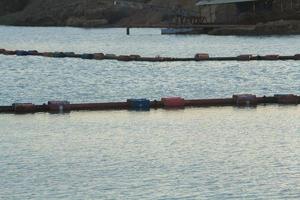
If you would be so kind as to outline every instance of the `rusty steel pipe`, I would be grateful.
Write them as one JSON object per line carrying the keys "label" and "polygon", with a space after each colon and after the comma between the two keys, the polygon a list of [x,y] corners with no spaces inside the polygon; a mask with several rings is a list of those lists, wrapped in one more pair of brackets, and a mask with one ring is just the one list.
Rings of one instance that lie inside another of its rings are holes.
{"label": "rusty steel pipe", "polygon": [[[292,105],[296,105],[300,104],[300,96],[295,95],[291,94],[280,94],[269,97],[265,96],[261,97],[256,97],[256,95],[246,94],[239,95],[235,95],[231,98],[202,99],[196,99],[186,100],[182,98],[178,97],[163,98],[160,100],[149,101],[148,107],[152,109],[178,109],[186,107],[212,107],[235,106],[241,107],[250,106],[254,106],[262,104],[275,104]],[[86,103],[70,104],[66,101],[51,101],[47,104],[37,105],[30,103],[16,103],[9,106],[0,106],[0,113],[12,113],[21,114],[41,112],[51,112],[55,113],[75,111],[81,111],[85,110],[90,111],[118,110],[132,110],[131,103],[127,100],[126,102],[119,102],[97,103]],[[144,103],[148,100],[143,99]]]}
{"label": "rusty steel pipe", "polygon": [[220,106],[233,106],[234,104],[234,102],[232,98],[227,98],[223,99],[209,99],[189,100],[185,100],[185,106],[188,107],[203,107]]}
{"label": "rusty steel pipe", "polygon": [[234,57],[230,56],[226,57],[211,57],[206,53],[199,53],[194,56],[196,57],[162,57],[158,56],[154,57],[144,57],[137,55],[120,55],[118,56],[114,54],[105,54],[101,53],[85,54],[87,53],[81,54],[76,54],[73,52],[39,52],[35,50],[26,51],[22,50],[11,51],[4,49],[0,49],[0,54],[6,55],[29,56],[38,56],[58,58],[78,58],[83,59],[106,60],[115,60],[125,62],[137,61],[144,62],[174,62],[205,61],[254,61],[252,60],[261,61],[276,61],[283,60],[281,61],[290,60],[300,60],[300,54],[296,54],[292,56],[282,56],[274,54],[266,55],[263,56],[259,55],[252,55],[248,54],[236,56]]}
{"label": "rusty steel pipe", "polygon": [[89,110],[121,110],[125,110],[129,109],[129,104],[126,102],[111,102],[109,103],[91,103],[75,104],[71,104],[69,105],[69,109],[74,111]]}

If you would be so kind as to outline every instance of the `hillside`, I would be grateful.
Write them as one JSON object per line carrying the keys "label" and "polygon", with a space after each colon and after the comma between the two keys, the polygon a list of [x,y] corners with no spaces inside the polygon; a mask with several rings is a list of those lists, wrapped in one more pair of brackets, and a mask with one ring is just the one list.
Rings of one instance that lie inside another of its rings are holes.
{"label": "hillside", "polygon": [[174,9],[181,4],[189,8],[194,6],[194,0],[138,0],[127,2],[129,1],[97,0],[2,0],[0,3],[0,24],[13,25],[52,26],[75,26],[94,27],[105,26],[139,24],[144,25],[156,25],[164,23],[169,16],[170,10]]}
{"label": "hillside", "polygon": [[[113,27],[136,26],[152,26],[165,25],[175,21],[174,16],[179,13],[187,13],[193,15],[200,15],[199,8],[195,6],[195,0],[0,0],[0,24],[5,25],[36,26],[64,26],[87,27]],[[291,3],[285,2],[281,5],[280,1],[274,0],[274,11],[269,13],[262,12],[253,14],[248,12],[237,15],[236,9],[227,4],[215,6],[215,23],[256,24],[253,29],[245,29],[241,27],[230,29],[217,28],[212,30],[205,30],[199,32],[203,33],[222,35],[230,35],[234,34],[238,35],[285,34],[300,34],[300,2],[292,4],[298,9],[290,10]],[[205,14],[202,9],[201,16]],[[213,15],[205,13],[208,17]],[[279,10],[283,8],[284,12]]]}

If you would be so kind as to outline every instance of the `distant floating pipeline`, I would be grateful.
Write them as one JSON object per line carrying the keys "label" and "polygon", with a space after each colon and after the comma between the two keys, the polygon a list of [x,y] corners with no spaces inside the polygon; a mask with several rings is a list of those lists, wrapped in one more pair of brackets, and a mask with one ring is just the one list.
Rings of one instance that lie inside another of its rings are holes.
{"label": "distant floating pipeline", "polygon": [[259,55],[253,55],[249,54],[241,55],[233,57],[210,57],[210,55],[206,53],[199,53],[194,56],[195,57],[187,58],[163,57],[159,56],[153,57],[143,57],[139,55],[117,55],[113,54],[93,53],[89,53],[77,54],[73,52],[39,52],[35,50],[31,50],[27,51],[23,50],[17,50],[13,51],[4,49],[0,49],[0,54],[5,55],[28,56],[39,56],[55,58],[76,58],[92,60],[112,60],[128,62],[132,61],[147,62],[174,62],[197,61],[255,61],[253,60],[260,61],[268,61],[291,60],[300,60],[300,54],[296,54],[292,56],[281,56],[276,54],[264,55],[263,56]]}
{"label": "distant floating pipeline", "polygon": [[238,94],[233,96],[230,98],[208,99],[197,99],[187,100],[181,97],[170,97],[162,98],[159,100],[155,100],[151,101],[147,99],[129,99],[124,102],[91,103],[72,104],[68,101],[50,101],[46,104],[40,105],[36,105],[32,103],[15,103],[10,106],[0,106],[0,113],[4,113],[27,114],[40,112],[59,113],[67,113],[73,111],[103,111],[118,110],[141,111],[150,111],[150,109],[183,109],[187,107],[223,107],[227,106],[246,107],[254,107],[260,104],[266,105],[269,104],[296,105],[300,104],[300,96],[292,94],[280,94],[268,97],[267,96],[259,97],[255,95],[249,94]]}

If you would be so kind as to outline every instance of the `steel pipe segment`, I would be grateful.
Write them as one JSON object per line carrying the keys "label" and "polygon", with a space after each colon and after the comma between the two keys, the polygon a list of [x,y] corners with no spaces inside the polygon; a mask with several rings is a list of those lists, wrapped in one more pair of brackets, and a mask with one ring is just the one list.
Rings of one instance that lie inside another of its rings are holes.
{"label": "steel pipe segment", "polygon": [[7,51],[5,49],[0,49],[0,54],[3,54]]}
{"label": "steel pipe segment", "polygon": [[4,55],[16,55],[16,51],[6,50],[5,49]]}
{"label": "steel pipe segment", "polygon": [[128,61],[126,62],[131,61],[141,61],[141,56],[139,55],[121,55],[117,57],[117,60],[120,61]]}
{"label": "steel pipe segment", "polygon": [[232,98],[236,106],[256,106],[258,103],[256,95],[248,94],[239,94],[237,95],[233,95],[233,97]]}
{"label": "steel pipe segment", "polygon": [[295,60],[295,56],[280,56],[279,55],[278,60]]}
{"label": "steel pipe segment", "polygon": [[140,61],[138,60],[142,57],[140,55],[136,55],[132,54],[134,55],[129,55],[130,58],[134,61]]}
{"label": "steel pipe segment", "polygon": [[59,113],[70,112],[71,110],[70,102],[68,101],[48,101],[48,108],[49,112],[55,113]]}
{"label": "steel pipe segment", "polygon": [[105,54],[104,59],[111,60],[116,60],[119,58],[114,54]]}
{"label": "steel pipe segment", "polygon": [[36,111],[36,106],[34,104],[30,103],[15,103],[13,104],[12,105],[12,110],[17,114],[35,113]]}
{"label": "steel pipe segment", "polygon": [[215,107],[224,106],[233,106],[234,104],[233,99],[231,98],[226,98],[224,99],[205,99],[185,100],[185,106],[188,107],[208,107],[217,106]]}
{"label": "steel pipe segment", "polygon": [[118,62],[119,61],[123,61],[128,62],[129,61],[133,61],[133,60],[130,56],[126,55],[121,55],[117,57]]}
{"label": "steel pipe segment", "polygon": [[262,56],[263,61],[264,60],[279,60],[280,58],[280,56],[276,54],[270,54],[272,55],[268,55]]}
{"label": "steel pipe segment", "polygon": [[240,61],[248,61],[252,60],[253,56],[254,55],[248,54],[245,54],[237,56],[237,60]]}
{"label": "steel pipe segment", "polygon": [[211,61],[236,61],[237,59],[237,57],[212,57],[208,59]]}
{"label": "steel pipe segment", "polygon": [[49,52],[43,52],[42,51],[41,56],[48,57],[53,57],[53,53]]}
{"label": "steel pipe segment", "polygon": [[13,113],[14,111],[13,106],[0,106],[0,113]]}
{"label": "steel pipe segment", "polygon": [[300,60],[300,54],[295,54],[294,56],[294,60]]}
{"label": "steel pipe segment", "polygon": [[152,101],[150,101],[150,108],[155,109],[159,109],[164,107],[162,106],[164,106],[162,101],[154,100]]}
{"label": "steel pipe segment", "polygon": [[81,54],[80,58],[81,56],[81,59],[94,59],[94,54]]}
{"label": "steel pipe segment", "polygon": [[53,54],[52,52],[52,57],[59,58],[65,58],[66,56],[64,52],[54,52]]}
{"label": "steel pipe segment", "polygon": [[257,103],[260,104],[276,104],[277,103],[277,99],[274,97],[270,97],[264,96],[262,97],[257,97]]}
{"label": "steel pipe segment", "polygon": [[78,55],[73,52],[65,52],[64,55],[65,53],[65,57],[73,58],[80,57]]}
{"label": "steel pipe segment", "polygon": [[39,56],[42,54],[40,53],[36,50],[30,50],[26,52],[28,53],[27,54],[30,56]]}
{"label": "steel pipe segment", "polygon": [[94,53],[93,55],[94,59],[98,60],[102,60],[106,57],[105,56],[103,53]]}
{"label": "steel pipe segment", "polygon": [[294,104],[296,105],[300,103],[300,97],[296,95],[292,94],[277,94],[273,96],[276,98],[278,104],[285,104],[289,105],[290,104]]}
{"label": "steel pipe segment", "polygon": [[70,109],[76,111],[87,110],[94,111],[111,110],[128,110],[130,107],[128,102],[110,102],[106,103],[92,103],[74,104],[70,104]]}
{"label": "steel pipe segment", "polygon": [[160,59],[159,59],[155,57],[142,57],[138,59],[138,61],[151,62],[160,62]]}

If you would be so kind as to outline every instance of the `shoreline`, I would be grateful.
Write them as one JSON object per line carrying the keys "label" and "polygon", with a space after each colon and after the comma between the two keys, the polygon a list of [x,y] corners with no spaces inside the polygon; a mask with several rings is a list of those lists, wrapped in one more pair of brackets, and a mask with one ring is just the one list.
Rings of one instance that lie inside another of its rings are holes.
{"label": "shoreline", "polygon": [[[221,24],[205,24],[196,26],[194,25],[182,25],[180,26],[164,24],[155,24],[151,25],[141,24],[134,25],[134,24],[125,25],[115,24],[111,24],[99,26],[78,26],[62,25],[64,26],[51,25],[21,24],[8,24],[2,23],[0,26],[15,27],[43,27],[47,28],[54,27],[67,27],[74,28],[91,29],[126,28],[158,28],[167,30],[164,34],[163,30],[162,34],[195,35],[200,35],[205,34],[210,35],[231,36],[229,35],[244,36],[255,36],[290,35],[300,35],[300,20],[281,20],[277,21],[273,21],[264,23],[259,23],[255,25],[251,25]],[[183,30],[187,28],[189,30]]]}

